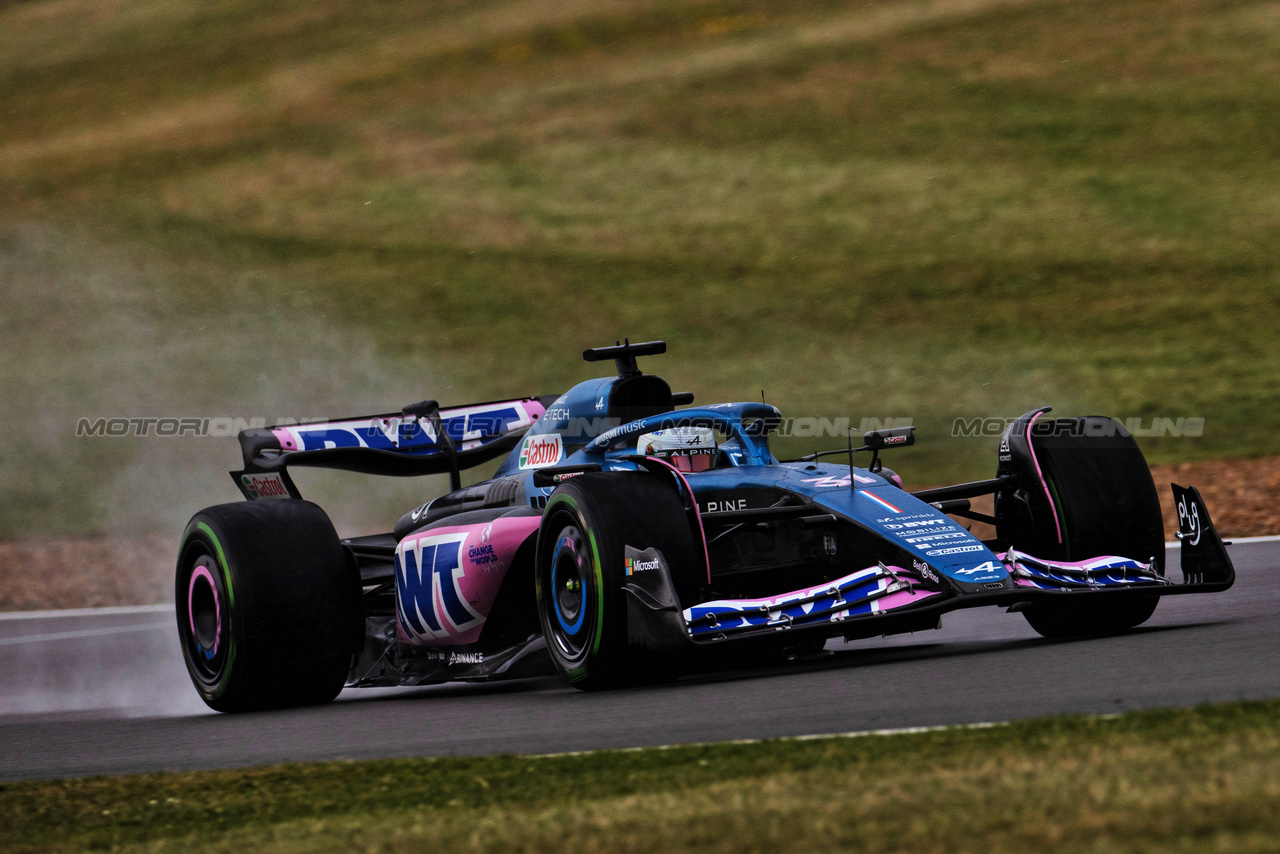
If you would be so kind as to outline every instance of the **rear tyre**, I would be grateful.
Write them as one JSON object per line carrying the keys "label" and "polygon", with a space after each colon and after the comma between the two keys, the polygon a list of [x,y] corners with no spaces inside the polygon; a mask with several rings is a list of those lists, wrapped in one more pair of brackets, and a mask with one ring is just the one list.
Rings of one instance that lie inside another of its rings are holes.
{"label": "rear tyre", "polygon": [[674,678],[678,673],[677,661],[651,653],[629,639],[627,622],[625,548],[656,549],[667,563],[682,603],[689,601],[698,582],[690,576],[701,567],[689,521],[676,491],[660,477],[645,473],[587,473],[561,484],[549,499],[540,528],[535,561],[537,609],[546,644],[557,670],[573,686],[586,690],[629,686]]}
{"label": "rear tyre", "polygon": [[359,578],[324,511],[308,501],[271,500],[218,505],[201,511],[192,518],[184,532],[176,569],[175,594],[179,637],[189,676],[205,703],[219,712],[238,712],[322,703],[333,699],[341,689],[361,639],[363,619]]}
{"label": "rear tyre", "polygon": [[[1113,419],[1096,416],[1042,421],[1030,427],[1030,444],[1035,456],[1028,456],[1026,437],[1030,416],[1023,416],[1005,436],[1012,448],[1011,459],[1002,461],[1001,472],[1019,476],[1021,496],[1007,492],[996,495],[999,537],[1018,549],[1041,558],[1073,561],[1104,555],[1116,555],[1144,562],[1155,559],[1157,570],[1163,573],[1164,540],[1162,515],[1153,479],[1138,444]],[[1089,593],[1060,602],[1032,603],[1022,612],[1032,628],[1047,639],[1109,634],[1134,628],[1153,616],[1159,597],[1108,599],[1089,601]]]}

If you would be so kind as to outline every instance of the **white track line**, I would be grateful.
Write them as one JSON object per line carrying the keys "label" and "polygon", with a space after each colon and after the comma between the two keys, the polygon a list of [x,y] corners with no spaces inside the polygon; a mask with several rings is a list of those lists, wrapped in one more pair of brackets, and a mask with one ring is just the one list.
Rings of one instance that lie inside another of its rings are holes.
{"label": "white track line", "polygon": [[143,606],[124,606],[93,608],[15,612],[0,613],[0,621],[88,617],[96,616],[131,615],[154,613],[173,613],[174,605],[145,605]]}
{"label": "white track line", "polygon": [[1272,542],[1280,542],[1280,535],[1268,535],[1270,536],[1246,537],[1232,538],[1226,541],[1232,544],[1259,543]]}
{"label": "white track line", "polygon": [[[614,748],[527,755],[531,759],[548,759],[569,756],[579,756],[603,753],[617,753],[661,751],[697,747],[715,747],[733,745],[748,745],[770,742],[804,741],[830,739],[849,739],[917,734],[948,731],[987,729],[1011,725],[1012,721],[995,721],[961,724],[911,727],[838,733],[810,734],[770,738],[742,739],[708,742],[694,742],[640,747]],[[1119,714],[1101,714],[1087,717],[1102,719],[1117,718]]]}
{"label": "white track line", "polygon": [[14,637],[0,639],[0,647],[28,643],[40,643],[63,640],[146,631],[153,631],[158,628],[167,628],[169,623],[161,623],[139,624],[123,626],[109,627]]}
{"label": "white track line", "polygon": [[[1242,537],[1223,539],[1227,545],[1280,542],[1280,535],[1267,535],[1269,536],[1247,537]],[[1171,549],[1180,547],[1181,543],[1178,541],[1169,541],[1165,543],[1166,549]]]}

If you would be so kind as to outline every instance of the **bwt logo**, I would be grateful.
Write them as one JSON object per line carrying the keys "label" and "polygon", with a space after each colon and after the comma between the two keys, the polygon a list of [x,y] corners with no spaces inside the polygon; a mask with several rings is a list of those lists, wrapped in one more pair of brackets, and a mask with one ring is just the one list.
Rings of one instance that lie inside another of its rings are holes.
{"label": "bwt logo", "polygon": [[[1082,431],[1078,426],[1079,422],[1048,420],[1036,422],[1032,427],[1033,435],[1041,437],[1074,436],[1078,433],[1092,437],[1111,438],[1116,436],[1146,438],[1166,437],[1181,438],[1198,438],[1203,436],[1206,418],[1200,417],[1151,417],[1150,426],[1144,427],[1143,417],[1128,417],[1122,422],[1116,419],[1088,424]],[[953,421],[951,437],[999,437],[1018,419],[994,417],[978,417],[970,419],[958,418]],[[1007,448],[1002,445],[1001,452],[1007,454]]]}

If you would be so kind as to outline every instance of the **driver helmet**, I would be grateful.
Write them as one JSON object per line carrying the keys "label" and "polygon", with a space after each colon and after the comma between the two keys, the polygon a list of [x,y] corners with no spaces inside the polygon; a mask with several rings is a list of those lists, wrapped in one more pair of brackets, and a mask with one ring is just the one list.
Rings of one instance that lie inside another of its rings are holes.
{"label": "driver helmet", "polygon": [[670,428],[643,434],[637,442],[637,453],[663,459],[681,472],[699,472],[712,468],[717,449],[717,445],[714,433],[709,427],[685,427]]}

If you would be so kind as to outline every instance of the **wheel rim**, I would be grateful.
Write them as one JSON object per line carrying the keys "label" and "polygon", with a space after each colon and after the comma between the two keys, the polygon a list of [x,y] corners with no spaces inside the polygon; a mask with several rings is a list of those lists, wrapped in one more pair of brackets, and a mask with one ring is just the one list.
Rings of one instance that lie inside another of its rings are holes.
{"label": "wheel rim", "polygon": [[208,562],[198,561],[192,573],[188,593],[188,622],[199,653],[207,660],[212,660],[220,650],[221,630],[221,606]]}
{"label": "wheel rim", "polygon": [[545,599],[553,641],[558,648],[558,652],[570,661],[577,661],[585,655],[592,632],[593,622],[588,596],[591,589],[592,564],[588,556],[587,545],[582,531],[575,525],[570,524],[562,528],[556,539],[550,562],[550,595]]}
{"label": "wheel rim", "polygon": [[228,616],[217,577],[219,572],[217,562],[212,555],[200,552],[191,559],[187,582],[185,609],[180,609],[180,623],[185,651],[195,677],[207,687],[214,687],[223,677],[227,658]]}

